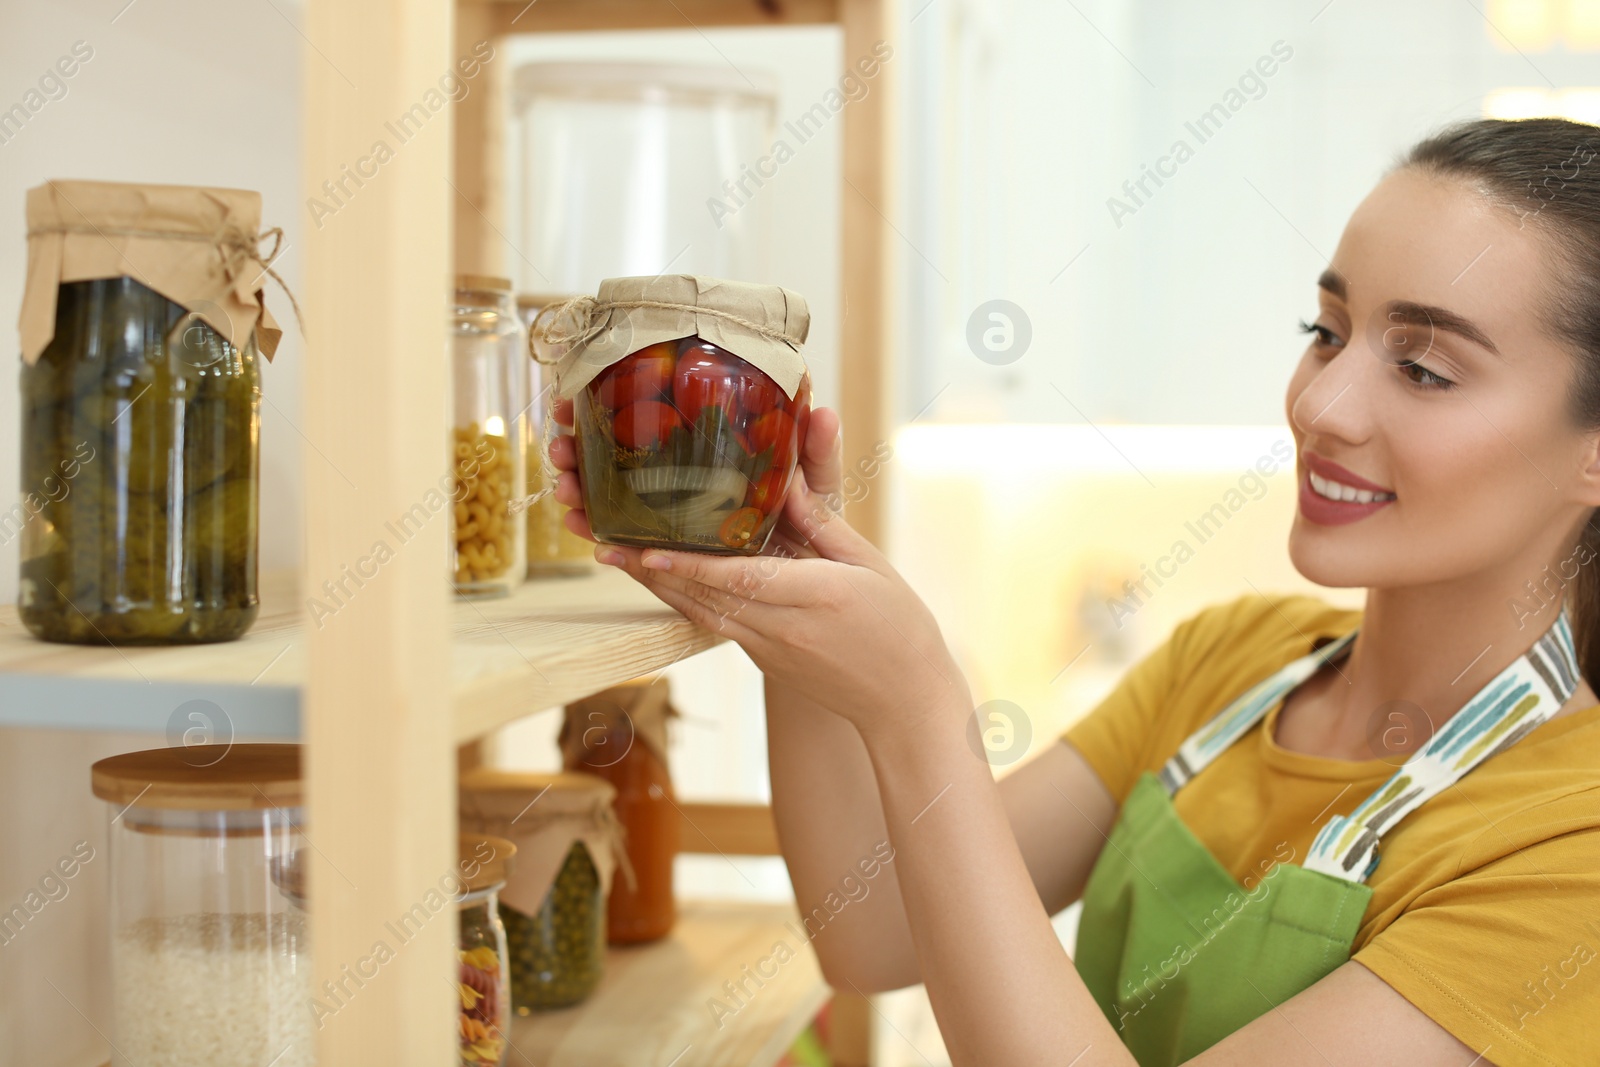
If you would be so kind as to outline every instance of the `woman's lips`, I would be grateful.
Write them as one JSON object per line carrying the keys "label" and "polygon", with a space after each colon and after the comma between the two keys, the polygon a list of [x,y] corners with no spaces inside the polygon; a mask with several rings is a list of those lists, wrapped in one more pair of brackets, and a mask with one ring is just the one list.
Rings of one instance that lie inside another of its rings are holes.
{"label": "woman's lips", "polygon": [[1303,449],[1300,457],[1308,468],[1322,478],[1337,482],[1354,489],[1393,495],[1392,491],[1360,476],[1310,449]]}
{"label": "woman's lips", "polygon": [[1332,526],[1356,522],[1394,502],[1393,496],[1364,503],[1352,501],[1333,500],[1318,493],[1313,489],[1310,480],[1311,471],[1307,469],[1301,473],[1299,481],[1299,507],[1301,514],[1315,524]]}

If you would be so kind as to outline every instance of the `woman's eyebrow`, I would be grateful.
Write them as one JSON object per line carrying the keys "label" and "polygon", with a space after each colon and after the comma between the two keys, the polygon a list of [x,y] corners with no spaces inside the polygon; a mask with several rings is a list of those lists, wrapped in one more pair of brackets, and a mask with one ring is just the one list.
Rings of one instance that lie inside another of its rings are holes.
{"label": "woman's eyebrow", "polygon": [[1391,302],[1387,307],[1386,316],[1389,322],[1453,333],[1482,347],[1498,357],[1505,358],[1487,334],[1472,322],[1459,314],[1444,308],[1403,300]]}
{"label": "woman's eyebrow", "polygon": [[[1503,354],[1483,330],[1462,315],[1441,307],[1404,300],[1390,302],[1386,307],[1385,316],[1391,324],[1421,327],[1453,333],[1482,347],[1502,359]],[[1343,276],[1330,267],[1319,276],[1317,285],[1341,300],[1348,300],[1348,289]]]}

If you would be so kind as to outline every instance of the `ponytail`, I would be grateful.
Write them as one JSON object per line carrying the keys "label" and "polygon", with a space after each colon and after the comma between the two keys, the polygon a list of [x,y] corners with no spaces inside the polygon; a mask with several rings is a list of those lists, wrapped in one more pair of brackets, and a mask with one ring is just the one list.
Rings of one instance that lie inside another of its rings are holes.
{"label": "ponytail", "polygon": [[1600,679],[1600,517],[1592,511],[1579,538],[1576,558],[1580,564],[1578,571],[1567,591],[1576,657],[1580,672],[1585,680]]}

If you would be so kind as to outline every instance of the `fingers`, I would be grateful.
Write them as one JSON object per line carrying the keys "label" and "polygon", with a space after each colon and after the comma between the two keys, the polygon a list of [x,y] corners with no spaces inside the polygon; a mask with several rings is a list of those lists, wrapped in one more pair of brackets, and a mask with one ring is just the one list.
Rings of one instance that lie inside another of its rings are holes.
{"label": "fingers", "polygon": [[794,605],[808,602],[812,598],[804,575],[798,575],[790,569],[803,561],[772,556],[744,557],[714,556],[702,553],[649,549],[642,554],[641,563],[643,570],[671,574],[684,581],[711,588],[719,593],[765,604]]}
{"label": "fingers", "polygon": [[847,524],[844,518],[832,510],[828,502],[802,485],[795,488],[786,499],[784,517],[797,534],[819,555],[830,560],[867,567],[886,574],[889,567],[879,550]]}
{"label": "fingers", "polygon": [[775,528],[770,540],[763,550],[763,555],[785,558],[815,558],[819,555],[796,529],[785,521],[780,521]]}
{"label": "fingers", "polygon": [[677,611],[692,623],[707,631],[737,642],[748,650],[751,644],[760,640],[757,634],[738,620],[737,612],[719,609],[708,604],[703,597],[692,596],[678,588],[669,586],[657,580],[643,580],[642,584],[666,605]]}
{"label": "fingers", "polygon": [[839,493],[842,487],[842,450],[841,423],[837,412],[830,408],[820,407],[812,410],[805,441],[800,446],[800,467],[807,483],[813,491],[824,496],[832,496]]}
{"label": "fingers", "polygon": [[576,470],[578,465],[577,449],[574,436],[567,434],[563,434],[554,438],[551,443],[549,453],[552,465],[558,470],[569,471]]}
{"label": "fingers", "polygon": [[751,641],[759,640],[759,634],[745,623],[750,611],[761,606],[728,592],[666,572],[644,568],[641,564],[642,550],[623,546],[603,546],[595,555],[609,554],[619,561],[615,565],[641,583],[660,599],[697,625],[748,646]]}
{"label": "fingers", "polygon": [[573,471],[563,471],[558,476],[555,487],[555,495],[558,502],[570,508],[581,508],[583,504],[579,476]]}
{"label": "fingers", "polygon": [[569,428],[573,425],[574,417],[574,400],[570,399],[557,399],[554,406],[554,419],[559,425]]}
{"label": "fingers", "polygon": [[578,536],[591,541],[596,541],[585,512],[580,508],[575,508],[564,512],[563,521],[568,529]]}

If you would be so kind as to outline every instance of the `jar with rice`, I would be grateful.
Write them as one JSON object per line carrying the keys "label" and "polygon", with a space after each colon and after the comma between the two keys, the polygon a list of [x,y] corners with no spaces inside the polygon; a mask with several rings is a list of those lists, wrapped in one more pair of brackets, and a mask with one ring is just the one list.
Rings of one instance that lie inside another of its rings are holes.
{"label": "jar with rice", "polygon": [[261,1067],[314,1067],[315,1057],[310,948],[306,914],[297,895],[285,889],[285,871],[304,844],[299,746],[280,743],[184,746],[123,754],[94,763],[91,776],[94,794],[107,802],[109,857],[113,1067]]}

